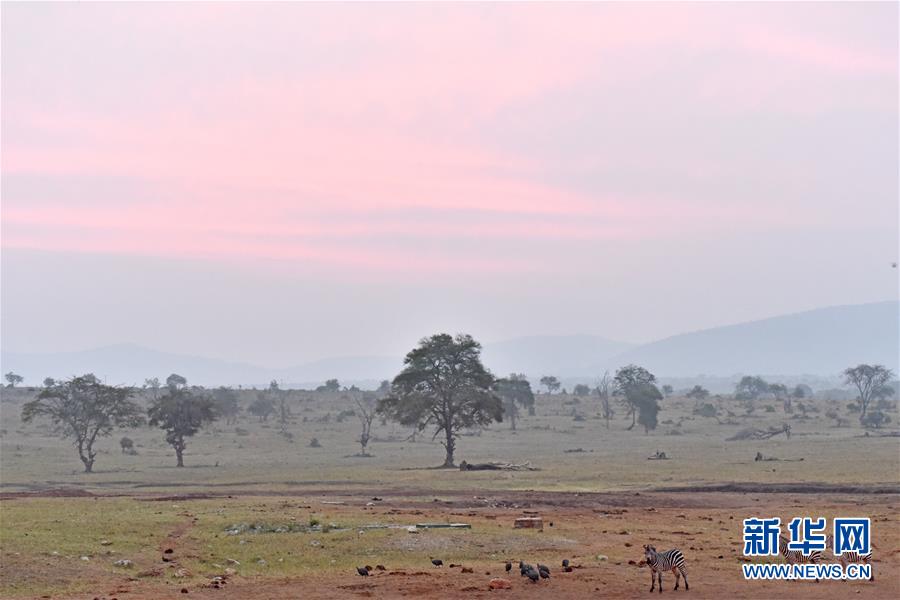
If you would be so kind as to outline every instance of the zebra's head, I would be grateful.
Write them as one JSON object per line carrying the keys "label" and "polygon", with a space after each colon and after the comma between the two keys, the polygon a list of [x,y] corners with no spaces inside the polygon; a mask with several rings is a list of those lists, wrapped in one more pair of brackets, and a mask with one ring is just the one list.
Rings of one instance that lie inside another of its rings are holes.
{"label": "zebra's head", "polygon": [[648,560],[654,555],[657,553],[655,546],[649,545],[644,545],[645,556]]}

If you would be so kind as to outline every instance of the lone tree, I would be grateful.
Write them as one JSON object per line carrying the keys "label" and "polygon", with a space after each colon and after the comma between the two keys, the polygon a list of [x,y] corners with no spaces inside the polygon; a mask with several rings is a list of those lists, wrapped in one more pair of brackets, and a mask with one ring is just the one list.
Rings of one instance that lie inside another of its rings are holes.
{"label": "lone tree", "polygon": [[622,401],[627,410],[626,416],[632,416],[632,424],[626,429],[631,430],[635,427],[638,407],[634,400],[640,396],[637,392],[629,394],[629,390],[636,389],[643,386],[655,384],[657,378],[645,368],[632,364],[630,364],[617,370],[614,380],[615,392],[622,396]]}
{"label": "lone tree", "polygon": [[161,386],[159,379],[155,377],[145,379],[143,387],[151,391],[151,396],[154,401],[158,399],[159,393]]}
{"label": "lone tree", "polygon": [[134,449],[134,441],[130,438],[124,435],[120,440],[120,444],[121,450],[123,454],[136,454],[136,451]]}
{"label": "lone tree", "polygon": [[56,432],[64,438],[71,438],[87,473],[92,472],[96,454],[94,445],[98,437],[107,436],[117,427],[136,427],[143,422],[140,407],[131,400],[131,390],[123,387],[108,386],[102,383],[92,374],[86,375],[55,383],[52,387],[43,389],[34,400],[26,403],[22,410],[22,420],[29,423],[36,417],[46,416],[51,419]]}
{"label": "lone tree", "polygon": [[584,384],[576,384],[573,389],[573,394],[576,396],[585,396],[590,395],[591,391],[589,386]]}
{"label": "lone tree", "polygon": [[260,422],[267,421],[269,416],[275,411],[275,404],[273,399],[265,392],[258,392],[257,397],[248,407],[248,412],[258,418]]}
{"label": "lone tree", "polygon": [[670,397],[673,393],[674,391],[673,386],[672,386],[668,384],[664,384],[661,389],[663,394],[666,398]]}
{"label": "lone tree", "polygon": [[8,383],[8,387],[13,388],[24,381],[23,377],[11,371],[4,375],[4,377]]}
{"label": "lone tree", "polygon": [[55,379],[51,377],[46,377],[43,381],[43,385],[46,389],[47,388],[53,387],[56,383]]}
{"label": "lone tree", "polygon": [[756,376],[744,376],[735,387],[735,398],[739,400],[746,400],[751,401],[768,392],[770,388],[768,383],[762,377]]}
{"label": "lone tree", "polygon": [[600,413],[606,424],[606,428],[609,429],[611,418],[614,416],[615,412],[611,405],[611,393],[614,382],[608,371],[605,371],[603,376],[599,380],[596,388],[596,392],[600,398]]}
{"label": "lone tree", "polygon": [[234,425],[237,421],[237,417],[241,411],[238,396],[234,389],[225,386],[221,386],[213,391],[213,397],[217,414],[225,419],[226,425]]}
{"label": "lone tree", "polygon": [[504,415],[509,416],[511,430],[515,431],[520,406],[528,409],[530,414],[533,414],[534,400],[534,395],[529,382],[524,374],[518,374],[512,373],[509,377],[497,380],[493,385],[494,392],[502,399]]}
{"label": "lone tree", "polygon": [[377,403],[375,394],[371,392],[364,392],[361,397],[355,399],[356,408],[355,412],[360,421],[361,427],[361,431],[358,440],[361,446],[360,456],[370,456],[367,452],[367,446],[369,442],[372,424],[376,415]]}
{"label": "lone tree", "polygon": [[860,423],[864,421],[871,401],[876,398],[885,397],[893,394],[893,389],[888,385],[893,376],[893,371],[881,365],[861,364],[855,367],[848,368],[844,371],[845,383],[856,387],[858,394],[857,401],[861,412],[860,417]]}
{"label": "lone tree", "polygon": [[548,394],[552,394],[552,393],[560,388],[561,384],[556,376],[543,376],[540,380],[540,384],[546,387]]}
{"label": "lone tree", "polygon": [[420,431],[432,425],[435,429],[433,439],[443,433],[446,455],[443,467],[454,468],[454,450],[460,430],[476,426],[486,426],[493,421],[502,422],[502,402],[491,390],[495,378],[482,365],[480,357],[481,345],[470,336],[461,334],[454,337],[447,334],[438,334],[420,341],[419,346],[408,353],[404,360],[405,368],[393,379],[391,396],[379,400],[377,411],[405,426],[414,426]]}
{"label": "lone tree", "polygon": [[340,391],[340,385],[338,379],[328,379],[324,384],[317,387],[315,391],[324,392],[336,392]]}
{"label": "lone tree", "polygon": [[652,383],[634,385],[625,390],[625,394],[631,404],[637,408],[638,415],[637,420],[638,424],[644,426],[645,434],[656,428],[658,423],[657,416],[660,410],[659,401],[663,399],[663,396],[658,388]]}
{"label": "lone tree", "polygon": [[193,436],[202,426],[215,420],[216,416],[214,401],[206,395],[196,394],[186,386],[186,380],[173,380],[171,375],[166,393],[153,402],[148,410],[149,422],[150,426],[157,426],[166,432],[166,441],[174,448],[177,459],[177,467],[183,467],[183,453],[187,446],[186,438]]}
{"label": "lone tree", "polygon": [[704,400],[709,397],[710,394],[709,391],[700,385],[695,385],[686,395],[686,397],[696,400],[698,402]]}

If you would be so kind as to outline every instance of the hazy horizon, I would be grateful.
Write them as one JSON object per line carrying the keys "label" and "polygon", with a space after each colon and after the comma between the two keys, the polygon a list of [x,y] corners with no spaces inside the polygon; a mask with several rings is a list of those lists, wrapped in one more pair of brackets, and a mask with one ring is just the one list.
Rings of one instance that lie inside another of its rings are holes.
{"label": "hazy horizon", "polygon": [[587,334],[632,343],[812,309],[898,299],[898,142],[898,4],[593,4],[557,5],[73,4],[4,4],[2,28],[2,347],[15,352],[65,352],[128,343],[170,352],[282,367],[334,356],[401,356],[424,336],[440,331],[468,332],[484,343],[525,336]]}

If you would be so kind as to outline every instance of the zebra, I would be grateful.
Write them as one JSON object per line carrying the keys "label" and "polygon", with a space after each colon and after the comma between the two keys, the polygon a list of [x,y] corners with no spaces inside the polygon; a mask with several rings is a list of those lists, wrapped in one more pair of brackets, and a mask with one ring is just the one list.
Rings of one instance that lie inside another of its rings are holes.
{"label": "zebra", "polygon": [[[846,552],[839,555],[835,554],[833,555],[841,564],[845,573],[846,571],[847,565],[852,563],[869,565],[872,559],[872,551],[864,555],[854,551]],[[832,549],[833,554],[833,537],[829,535],[826,540],[827,547]],[[874,574],[870,574],[870,581],[874,581]]]}
{"label": "zebra", "polygon": [[[800,551],[789,549],[789,538],[783,534],[779,536],[779,552],[784,558],[786,563],[791,564],[801,564],[808,563],[816,565],[822,562],[823,553],[818,550],[812,550],[807,557]],[[818,577],[814,581],[819,582]]]}
{"label": "zebra", "polygon": [[662,572],[671,570],[676,578],[675,590],[679,589],[680,578],[684,576],[685,586],[685,591],[689,590],[686,565],[684,557],[680,550],[674,549],[659,553],[653,545],[644,545],[645,555],[646,561],[651,570],[651,586],[650,591],[654,592],[657,577],[659,584],[659,593],[662,593]]}

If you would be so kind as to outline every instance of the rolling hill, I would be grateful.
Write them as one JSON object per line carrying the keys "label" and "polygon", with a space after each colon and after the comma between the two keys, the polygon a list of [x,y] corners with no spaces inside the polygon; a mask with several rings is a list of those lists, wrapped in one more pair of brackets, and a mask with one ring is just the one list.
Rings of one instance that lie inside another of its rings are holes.
{"label": "rolling hill", "polygon": [[[864,362],[880,363],[897,370],[900,352],[900,302],[887,302],[826,308],[682,334],[639,346],[590,335],[556,336],[532,336],[485,344],[483,354],[485,365],[498,375],[524,371],[533,381],[548,373],[569,380],[591,380],[601,373],[629,363],[641,364],[661,377],[730,376],[737,374],[781,374],[833,376],[848,366]],[[11,370],[24,376],[27,385],[39,385],[45,376],[60,378],[91,371],[111,383],[140,384],[148,377],[164,378],[175,371],[199,385],[265,385],[273,379],[292,387],[314,387],[329,378],[336,377],[343,383],[371,387],[395,374],[402,368],[402,358],[370,356],[328,358],[290,368],[274,369],[244,363],[164,352],[127,343],[78,352],[30,354],[3,351],[0,355],[0,368],[5,372]]]}

